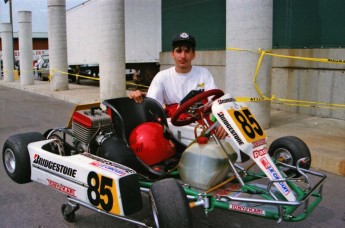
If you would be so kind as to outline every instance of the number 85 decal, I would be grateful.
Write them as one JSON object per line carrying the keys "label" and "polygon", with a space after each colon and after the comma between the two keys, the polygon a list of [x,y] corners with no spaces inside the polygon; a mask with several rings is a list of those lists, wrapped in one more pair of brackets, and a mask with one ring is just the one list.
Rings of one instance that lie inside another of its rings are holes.
{"label": "number 85 decal", "polygon": [[253,142],[257,140],[259,140],[263,138],[267,138],[265,133],[250,111],[246,108],[245,108],[241,110],[228,110],[228,111],[235,123],[238,128],[241,132],[242,134],[245,138],[247,142]]}
{"label": "number 85 decal", "polygon": [[105,211],[110,212],[114,214],[119,214],[118,200],[117,196],[116,187],[112,185],[114,183],[113,179],[100,175],[93,171],[88,174],[87,181],[88,185],[87,194],[90,203],[98,208],[105,210]]}

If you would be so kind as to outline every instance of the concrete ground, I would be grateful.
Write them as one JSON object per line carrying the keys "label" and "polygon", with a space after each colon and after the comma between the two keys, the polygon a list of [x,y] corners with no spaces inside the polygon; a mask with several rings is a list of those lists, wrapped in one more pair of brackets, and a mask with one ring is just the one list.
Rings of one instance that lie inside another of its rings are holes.
{"label": "concrete ground", "polygon": [[[292,135],[301,138],[308,146],[312,155],[312,168],[327,171],[338,175],[345,176],[345,121],[336,119],[324,118],[307,115],[271,110],[271,125],[266,131],[269,143],[275,139],[284,136]],[[35,81],[33,85],[21,86],[19,81],[11,82],[5,82],[0,79],[0,85],[23,90],[42,95],[52,97],[77,104],[91,103],[100,101],[99,95],[100,93],[98,83],[90,83],[86,82],[81,85],[70,83],[69,90],[61,91],[50,91],[50,86],[49,82]]]}

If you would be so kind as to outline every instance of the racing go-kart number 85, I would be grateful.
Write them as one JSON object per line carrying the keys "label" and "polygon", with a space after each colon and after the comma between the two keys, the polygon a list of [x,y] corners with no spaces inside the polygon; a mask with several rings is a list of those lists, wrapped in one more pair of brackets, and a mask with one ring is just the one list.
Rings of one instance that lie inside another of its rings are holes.
{"label": "racing go-kart number 85", "polygon": [[[220,90],[208,90],[186,98],[171,118],[167,118],[164,110],[157,101],[146,97],[140,105],[127,97],[104,100],[101,105],[98,103],[76,106],[66,127],[50,129],[43,133],[31,132],[12,135],[5,142],[2,150],[4,167],[9,177],[14,181],[21,184],[34,181],[50,187],[66,195],[69,202],[62,204],[61,211],[66,221],[73,222],[77,211],[80,206],[144,227],[193,227],[191,211],[195,207],[203,207],[206,215],[217,208],[275,220],[291,222],[304,220],[322,200],[321,189],[326,175],[310,170],[311,156],[307,146],[299,137],[287,136],[274,140],[269,146],[266,134],[246,104],[237,102],[234,98]],[[148,194],[152,210],[152,220],[144,222],[130,216],[143,208],[142,194]],[[229,135],[224,139],[218,139],[213,131],[220,123]],[[310,180],[311,176],[316,184],[311,185]],[[296,210],[303,205],[303,210]]]}

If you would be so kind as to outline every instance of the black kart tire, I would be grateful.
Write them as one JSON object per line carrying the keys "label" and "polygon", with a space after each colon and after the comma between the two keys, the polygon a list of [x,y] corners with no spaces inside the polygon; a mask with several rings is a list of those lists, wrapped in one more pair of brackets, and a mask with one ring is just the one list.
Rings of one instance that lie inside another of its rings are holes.
{"label": "black kart tire", "polygon": [[163,228],[175,228],[177,227],[182,228],[193,227],[191,212],[187,198],[182,186],[177,183],[175,179],[169,178],[155,182],[151,187],[150,192],[150,198],[151,206],[153,213],[154,220],[156,227]]}
{"label": "black kart tire", "polygon": [[71,223],[74,222],[75,218],[75,211],[72,211],[68,212],[67,209],[68,205],[66,204],[62,204],[61,209],[62,214],[63,216],[66,221]]}
{"label": "black kart tire", "polygon": [[41,133],[37,132],[26,133],[18,134],[11,136],[6,140],[4,144],[2,153],[3,163],[6,172],[11,179],[17,183],[22,184],[30,182],[31,173],[29,152],[27,147],[29,143],[40,141],[45,139]]}
{"label": "black kart tire", "polygon": [[[309,160],[300,164],[300,167],[304,169],[309,169],[311,165],[311,155],[310,151],[308,147],[304,142],[304,141],[294,136],[286,136],[277,139],[273,141],[269,148],[268,152],[271,157],[276,160],[282,157],[284,160],[283,162],[290,165],[296,166],[298,160],[302,158],[308,158]],[[297,177],[301,175],[296,169],[292,169],[287,167],[281,167],[281,170],[287,175],[295,174]]]}

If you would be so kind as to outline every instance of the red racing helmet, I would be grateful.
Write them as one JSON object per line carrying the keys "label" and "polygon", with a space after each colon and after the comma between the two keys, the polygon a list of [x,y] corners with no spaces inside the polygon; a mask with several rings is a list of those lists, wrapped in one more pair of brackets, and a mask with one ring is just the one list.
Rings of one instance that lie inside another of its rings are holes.
{"label": "red racing helmet", "polygon": [[165,127],[160,124],[153,122],[146,122],[134,128],[130,135],[129,140],[129,144],[131,149],[135,152],[136,156],[140,158],[145,164],[149,165],[153,165],[163,161],[173,156],[176,152],[174,143],[166,136],[165,131]]}

